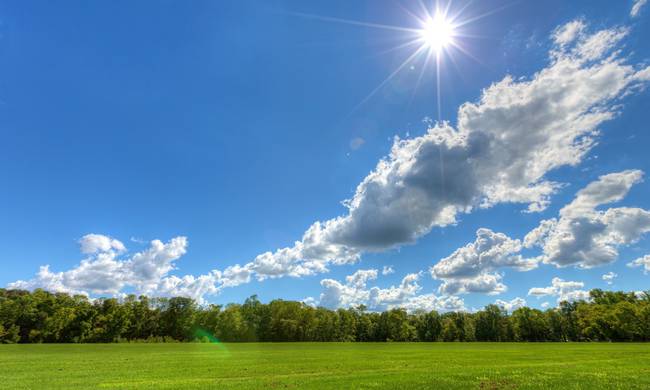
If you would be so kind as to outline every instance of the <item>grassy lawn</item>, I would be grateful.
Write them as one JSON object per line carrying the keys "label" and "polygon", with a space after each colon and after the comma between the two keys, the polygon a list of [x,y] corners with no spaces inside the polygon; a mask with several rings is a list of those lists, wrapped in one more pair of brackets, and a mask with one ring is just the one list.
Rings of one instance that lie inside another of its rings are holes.
{"label": "grassy lawn", "polygon": [[339,389],[345,388],[400,389],[410,388],[507,389],[532,388],[566,389],[627,388],[650,389],[650,344],[584,344],[454,343],[304,343],[250,344],[137,344],[29,345],[0,345],[0,389],[46,389],[107,388],[119,389],[168,388],[260,389],[265,388],[316,388]]}

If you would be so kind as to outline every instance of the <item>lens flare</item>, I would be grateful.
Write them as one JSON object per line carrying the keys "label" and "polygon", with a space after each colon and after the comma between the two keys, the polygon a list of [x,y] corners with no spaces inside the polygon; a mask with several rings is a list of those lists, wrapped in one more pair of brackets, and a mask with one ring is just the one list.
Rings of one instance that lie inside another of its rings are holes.
{"label": "lens flare", "polygon": [[230,356],[230,352],[224,343],[223,343],[216,337],[210,332],[202,328],[196,328],[194,331],[194,339],[202,342],[206,342],[217,347],[223,354],[223,356]]}

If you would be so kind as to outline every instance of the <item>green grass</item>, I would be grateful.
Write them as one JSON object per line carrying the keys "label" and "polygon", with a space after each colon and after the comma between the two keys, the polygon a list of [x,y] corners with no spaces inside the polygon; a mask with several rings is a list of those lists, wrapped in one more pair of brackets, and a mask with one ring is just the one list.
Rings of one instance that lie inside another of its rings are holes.
{"label": "green grass", "polygon": [[122,344],[42,345],[0,345],[0,389],[68,389],[91,388],[126,389],[156,388],[268,389],[278,388],[371,389],[447,388],[504,389],[534,388],[557,389],[604,389],[627,388],[650,389],[650,344],[618,344],[606,343],[562,344],[548,343],[532,344],[510,343],[274,343],[247,344]]}

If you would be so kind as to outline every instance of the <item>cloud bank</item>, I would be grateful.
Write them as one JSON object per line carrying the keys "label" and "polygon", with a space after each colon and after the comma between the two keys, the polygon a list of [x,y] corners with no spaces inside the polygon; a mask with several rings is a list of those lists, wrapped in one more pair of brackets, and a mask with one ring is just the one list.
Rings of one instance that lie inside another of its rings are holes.
{"label": "cloud bank", "polygon": [[414,273],[406,275],[398,286],[392,286],[388,288],[368,287],[368,282],[377,279],[378,270],[373,269],[367,270],[358,270],[354,274],[347,276],[344,283],[331,279],[321,279],[322,292],[318,301],[312,298],[307,298],[306,301],[329,308],[341,308],[355,307],[362,305],[373,311],[381,311],[394,308],[403,308],[409,311],[423,310],[452,311],[465,310],[463,299],[453,296],[437,296],[433,294],[419,294],[422,288],[419,284],[420,274]]}
{"label": "cloud bank", "polygon": [[[600,206],[622,200],[633,186],[642,180],[643,172],[636,170],[627,170],[621,172],[604,175],[578,192],[574,200],[559,211],[560,217],[541,221],[539,225],[525,236],[523,242],[485,228],[478,229],[475,241],[457,250],[430,268],[431,277],[442,281],[438,291],[443,294],[482,293],[493,295],[507,291],[507,286],[502,281],[501,269],[510,268],[520,271],[527,271],[537,268],[540,263],[552,264],[558,267],[574,266],[585,269],[604,265],[615,261],[619,257],[618,248],[635,243],[646,233],[650,231],[650,211],[638,208],[626,207],[597,210]],[[520,253],[524,248],[541,247],[542,254],[533,258],[524,258]],[[602,277],[610,286],[617,275],[611,271]],[[643,257],[627,265],[631,267],[645,265]]]}
{"label": "cloud bank", "polygon": [[[43,288],[51,291],[87,295],[119,295],[128,289],[138,293],[155,295],[159,295],[178,278],[166,276],[174,269],[174,262],[186,253],[188,242],[186,237],[176,237],[165,243],[159,240],[152,240],[148,249],[125,258],[120,258],[120,254],[126,251],[124,244],[113,238],[98,234],[88,234],[79,240],[81,252],[87,255],[76,268],[63,272],[51,272],[48,265],[42,266],[35,278],[28,281],[19,281],[9,284],[8,288],[25,289]],[[210,287],[199,288],[198,282],[208,276],[196,278],[190,276],[185,278],[183,286],[185,295],[200,299],[204,294],[215,291],[213,280]]]}
{"label": "cloud bank", "polygon": [[476,233],[476,240],[457,250],[449,256],[441,260],[430,269],[431,277],[443,280],[438,292],[452,295],[462,293],[477,293],[498,294],[507,290],[506,286],[500,282],[502,276],[495,270],[505,267],[510,267],[522,271],[537,268],[538,259],[526,259],[518,254],[522,249],[522,243],[518,240],[514,240],[501,233],[497,233],[485,228],[481,228]]}
{"label": "cloud bank", "polygon": [[560,217],[542,221],[538,227],[526,235],[524,242],[527,247],[540,246],[543,251],[540,261],[560,267],[573,265],[582,268],[591,268],[614,262],[618,257],[618,247],[635,243],[650,230],[650,211],[638,208],[623,207],[598,210],[597,207],[622,200],[633,185],[641,181],[643,174],[640,170],[629,170],[602,176],[578,192],[574,200],[559,211]]}

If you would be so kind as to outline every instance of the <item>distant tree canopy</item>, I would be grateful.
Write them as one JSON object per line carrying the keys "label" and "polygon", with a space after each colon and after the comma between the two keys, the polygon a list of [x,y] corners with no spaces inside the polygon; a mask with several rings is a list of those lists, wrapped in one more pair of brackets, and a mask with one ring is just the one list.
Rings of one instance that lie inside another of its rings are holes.
{"label": "distant tree canopy", "polygon": [[408,313],[402,309],[393,309],[383,312],[367,312],[364,307],[333,310],[312,307],[300,302],[276,300],[263,304],[254,295],[241,304],[199,306],[191,299],[182,297],[156,298],[130,296],[119,300],[114,298],[90,300],[86,297],[37,290],[31,291],[0,289],[0,343],[62,343],[144,341],[207,341],[215,339],[234,342],[265,341],[538,341],[650,341],[650,291],[639,296],[633,293],[592,290],[590,302],[561,303],[559,307],[542,311],[526,307],[508,313],[496,305],[490,305],[475,313],[456,312],[440,313],[435,311]]}

